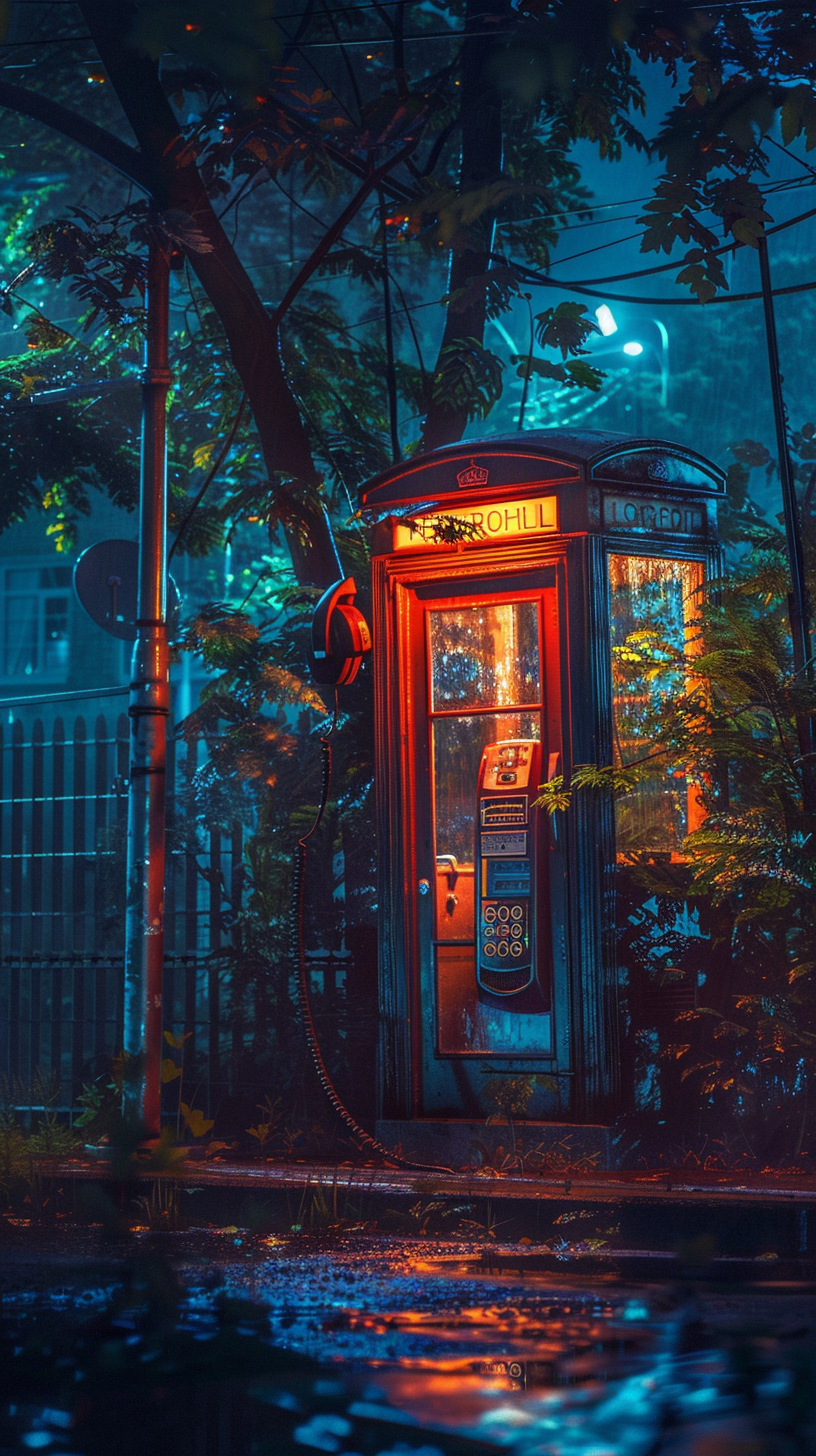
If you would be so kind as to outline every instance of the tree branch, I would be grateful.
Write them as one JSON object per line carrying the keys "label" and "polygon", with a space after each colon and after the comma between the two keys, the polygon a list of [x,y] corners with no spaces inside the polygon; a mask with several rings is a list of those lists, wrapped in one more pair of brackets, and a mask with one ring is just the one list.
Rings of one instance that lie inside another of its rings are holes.
{"label": "tree branch", "polygon": [[[461,54],[462,80],[459,120],[461,135],[460,189],[464,194],[495,182],[502,174],[502,96],[490,73],[490,63],[495,54],[495,38],[484,31],[485,14],[493,16],[506,8],[507,0],[466,0],[465,39]],[[469,228],[470,240],[451,256],[448,292],[450,297],[466,287],[471,279],[483,276],[489,269],[495,213],[489,209]],[[424,425],[421,449],[426,452],[461,438],[469,418],[468,409],[445,398],[431,400]],[[463,307],[448,303],[437,366],[447,348],[471,338],[483,342],[486,319],[485,293]]]}
{"label": "tree branch", "polygon": [[28,117],[58,132],[95,155],[145,192],[150,191],[146,168],[139,151],[97,125],[44,95],[4,80],[0,79],[0,106]]}
{"label": "tree branch", "polygon": [[[337,166],[363,180],[367,174],[367,165],[361,159],[345,153],[337,146],[321,137],[317,131],[306,126],[302,115],[276,97],[276,105],[281,114],[297,131],[300,136],[321,146],[327,158]],[[416,198],[416,190],[397,182],[392,178],[384,178],[381,184],[385,194],[394,201],[411,202]]]}
{"label": "tree branch", "polygon": [[272,315],[273,322],[278,325],[291,303],[323,261],[372,191],[376,189],[385,175],[394,167],[400,165],[415,148],[418,143],[413,140],[392,159],[369,172],[363,185],[356,193],[342,213],[335,219],[291,283],[284,296]]}
{"label": "tree branch", "polygon": [[[224,328],[232,361],[248,397],[268,472],[314,489],[319,479],[305,425],[284,372],[280,356],[278,332],[216,214],[197,167],[193,148],[184,138],[163,89],[155,61],[128,43],[135,13],[131,0],[79,0],[79,6],[111,83],[140,147],[153,198],[160,210],[177,209],[188,216],[202,237],[202,246],[188,252],[189,261]],[[276,491],[282,521],[288,522],[287,537],[297,578],[303,583],[329,585],[341,571],[325,508],[313,491],[292,490],[281,484]]]}

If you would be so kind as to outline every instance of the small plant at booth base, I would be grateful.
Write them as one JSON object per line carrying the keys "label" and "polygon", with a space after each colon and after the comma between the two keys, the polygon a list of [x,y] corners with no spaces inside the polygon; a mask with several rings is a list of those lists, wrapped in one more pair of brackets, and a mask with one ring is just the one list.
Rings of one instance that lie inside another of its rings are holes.
{"label": "small plant at booth base", "polygon": [[282,1096],[272,1099],[267,1093],[262,1103],[256,1105],[262,1116],[257,1125],[246,1129],[247,1134],[254,1138],[258,1144],[261,1153],[265,1153],[267,1145],[278,1133],[283,1117],[283,1103]]}
{"label": "small plant at booth base", "polygon": [[[458,1235],[463,1232],[463,1226],[469,1223],[473,1208],[471,1203],[454,1204],[444,1196],[437,1197],[432,1195],[420,1197],[406,1209],[391,1208],[386,1211],[385,1224],[388,1229],[422,1238]],[[423,1184],[432,1180],[420,1180]]]}
{"label": "small plant at booth base", "polygon": [[466,1217],[461,1219],[457,1229],[459,1235],[479,1242],[488,1241],[496,1241],[499,1229],[507,1225],[509,1220],[496,1221],[493,1211],[492,1199],[487,1199],[484,1218]]}
{"label": "small plant at booth base", "polygon": [[[80,1138],[60,1117],[56,1107],[60,1097],[60,1084],[56,1074],[46,1075],[35,1070],[30,1083],[22,1083],[16,1078],[0,1078],[0,1203],[4,1203],[9,1212],[16,1209],[35,1220],[56,1215],[59,1196],[50,1176],[48,1164],[53,1160],[76,1154]],[[29,1114],[30,1124],[25,1127],[20,1117],[20,1112]]]}
{"label": "small plant at booth base", "polygon": [[511,1130],[512,1150],[516,1156],[516,1135],[514,1119],[524,1119],[535,1092],[538,1088],[557,1093],[557,1083],[551,1078],[541,1074],[525,1074],[514,1076],[496,1075],[486,1068],[482,1073],[486,1078],[484,1085],[485,1096],[494,1109],[487,1120],[488,1125],[507,1123]]}
{"label": "small plant at booth base", "polygon": [[47,1075],[37,1070],[33,1075],[28,1095],[30,1101],[39,1112],[38,1119],[32,1126],[26,1140],[28,1155],[35,1160],[67,1156],[76,1151],[79,1139],[74,1131],[61,1120],[56,1106],[60,1100],[60,1087],[59,1076],[55,1071]]}
{"label": "small plant at booth base", "polygon": [[11,1204],[11,1195],[14,1184],[22,1177],[27,1167],[25,1138],[15,1113],[8,1108],[0,1108],[0,1194],[7,1203]]}
{"label": "small plant at booth base", "polygon": [[152,1231],[162,1229],[177,1230],[179,1226],[180,1204],[180,1186],[176,1179],[166,1176],[156,1176],[153,1181],[149,1195],[141,1196],[135,1200],[136,1217],[140,1221],[135,1228],[146,1227]]}

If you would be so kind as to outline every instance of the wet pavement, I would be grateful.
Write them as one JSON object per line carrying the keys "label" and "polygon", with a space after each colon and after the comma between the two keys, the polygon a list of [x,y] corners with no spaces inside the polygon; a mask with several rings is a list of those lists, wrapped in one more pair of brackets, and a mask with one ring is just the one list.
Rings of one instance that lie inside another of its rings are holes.
{"label": "wet pavement", "polygon": [[[0,1253],[0,1301],[7,1339],[0,1454],[40,1450],[57,1456],[170,1450],[179,1456],[254,1456],[327,1450],[345,1456],[416,1456],[504,1450],[525,1456],[773,1456],[816,1451],[816,1291],[801,1284],[763,1281],[732,1289],[663,1283],[624,1284],[610,1271],[587,1269],[567,1251],[559,1274],[534,1270],[535,1248],[476,1243],[347,1235],[282,1239],[231,1228],[136,1238],[127,1255],[63,1235],[60,1247],[30,1251],[24,1238]],[[132,1408],[135,1425],[120,1420]]]}

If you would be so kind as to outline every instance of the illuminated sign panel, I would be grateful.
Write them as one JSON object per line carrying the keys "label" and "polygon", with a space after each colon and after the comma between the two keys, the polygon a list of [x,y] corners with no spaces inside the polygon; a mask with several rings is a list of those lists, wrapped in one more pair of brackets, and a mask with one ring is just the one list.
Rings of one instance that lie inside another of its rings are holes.
{"label": "illuminated sign panel", "polygon": [[607,494],[604,501],[604,524],[610,528],[621,528],[637,531],[656,531],[680,534],[705,534],[707,525],[706,510],[702,505],[672,500],[645,500]]}
{"label": "illuminated sign panel", "polygon": [[471,508],[458,507],[448,512],[434,512],[414,518],[410,523],[402,522],[395,523],[394,550],[438,544],[445,544],[444,540],[435,540],[435,532],[451,519],[480,528],[473,540],[484,541],[556,531],[558,527],[557,510],[557,497],[551,496],[486,504]]}

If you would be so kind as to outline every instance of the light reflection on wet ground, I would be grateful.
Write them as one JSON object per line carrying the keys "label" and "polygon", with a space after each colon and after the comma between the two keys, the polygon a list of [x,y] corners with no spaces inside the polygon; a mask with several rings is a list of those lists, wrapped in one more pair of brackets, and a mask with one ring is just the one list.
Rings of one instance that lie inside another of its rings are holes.
{"label": "light reflection on wet ground", "polygon": [[[578,1263],[562,1274],[498,1273],[482,1266],[484,1247],[382,1239],[280,1241],[236,1235],[202,1243],[193,1255],[181,1243],[174,1261],[185,1290],[175,1323],[195,1341],[211,1340],[217,1327],[215,1287],[264,1307],[274,1345],[319,1362],[323,1372],[271,1373],[251,1386],[246,1397],[268,1410],[271,1444],[251,1448],[261,1453],[327,1451],[343,1456],[422,1456],[503,1449],[525,1456],[680,1456],[700,1450],[739,1456],[775,1456],[816,1447],[788,1441],[782,1416],[797,1374],[789,1353],[798,1340],[813,1350],[816,1298],[806,1291],[702,1293],[658,1286],[624,1287],[610,1275],[582,1276]],[[109,1280],[81,1286],[77,1276],[37,1291],[5,1288],[2,1307],[13,1318],[42,1309],[103,1310],[115,1287]],[[65,1452],[67,1438],[33,1419],[30,1437],[18,1448]],[[750,1382],[734,1353],[734,1341],[753,1339]],[[124,1340],[134,1344],[138,1325],[119,1320]]]}
{"label": "light reflection on wet ground", "polygon": [[[619,1370],[666,1327],[666,1303],[656,1291],[649,1304],[637,1294],[577,1284],[575,1278],[560,1281],[547,1277],[489,1274],[475,1268],[472,1248],[462,1247],[458,1260],[448,1245],[440,1259],[421,1245],[373,1243],[339,1251],[325,1250],[321,1256],[271,1250],[269,1258],[225,1267],[223,1273],[228,1289],[260,1301],[268,1309],[276,1341],[319,1359],[374,1363],[398,1361],[404,1367],[444,1369],[456,1374],[491,1373],[540,1384],[566,1383],[606,1368]],[[512,1365],[523,1365],[523,1371],[510,1372]]]}
{"label": "light reflection on wet ground", "polygon": [[[225,1269],[227,1286],[262,1302],[268,1310],[276,1342],[316,1358],[370,1372],[365,1397],[347,1407],[352,1416],[400,1418],[426,1433],[453,1432],[505,1448],[549,1456],[636,1456],[662,1447],[661,1433],[680,1422],[697,1433],[728,1428],[738,1440],[745,1418],[730,1362],[718,1347],[687,1350],[689,1330],[702,1322],[700,1303],[657,1287],[623,1288],[608,1276],[582,1282],[577,1267],[562,1277],[492,1273],[481,1267],[485,1249],[376,1242],[314,1257],[292,1253]],[[750,1400],[770,1406],[789,1389],[790,1374],[771,1360]],[[679,1429],[671,1438],[672,1451],[684,1450]]]}

